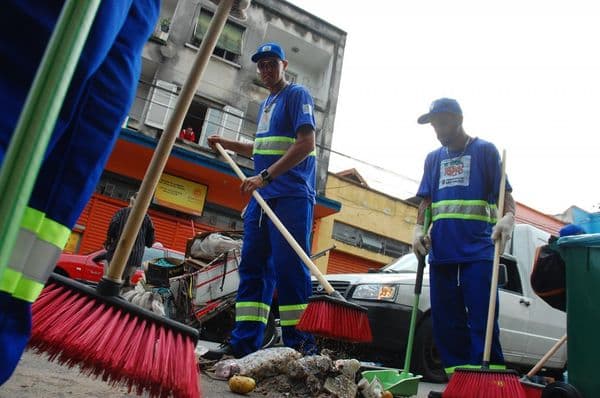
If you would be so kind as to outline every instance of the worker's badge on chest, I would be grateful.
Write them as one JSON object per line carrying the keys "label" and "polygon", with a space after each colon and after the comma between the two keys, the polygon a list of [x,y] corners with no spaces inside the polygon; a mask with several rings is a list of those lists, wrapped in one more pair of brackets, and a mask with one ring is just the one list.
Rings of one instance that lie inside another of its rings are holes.
{"label": "worker's badge on chest", "polygon": [[458,157],[442,160],[440,166],[440,170],[439,189],[455,186],[469,186],[469,182],[471,161],[471,155],[467,155]]}
{"label": "worker's badge on chest", "polygon": [[265,107],[265,108],[262,113],[260,118],[257,130],[257,133],[265,133],[269,131],[270,129],[271,120],[272,116],[274,113],[274,108],[275,108],[277,104],[273,103],[272,105]]}

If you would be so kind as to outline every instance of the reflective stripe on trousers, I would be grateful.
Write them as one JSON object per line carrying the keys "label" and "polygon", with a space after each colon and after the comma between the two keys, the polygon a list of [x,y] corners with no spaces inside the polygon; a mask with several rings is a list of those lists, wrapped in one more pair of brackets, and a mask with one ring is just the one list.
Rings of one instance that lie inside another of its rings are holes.
{"label": "reflective stripe on trousers", "polygon": [[40,294],[66,243],[70,234],[70,229],[52,220],[45,217],[43,213],[28,207],[21,223],[18,240],[10,260],[0,280],[0,290],[10,293],[15,297],[30,302],[34,302]]}
{"label": "reflective stripe on trousers", "polygon": [[245,321],[252,321],[261,322],[266,325],[268,321],[268,317],[270,310],[270,306],[267,304],[259,302],[237,302],[235,308],[236,306],[236,316],[235,318],[236,322]]}
{"label": "reflective stripe on trousers", "polygon": [[306,308],[308,304],[299,304],[295,305],[279,305],[280,318],[281,326],[294,326],[298,324],[303,312]]}

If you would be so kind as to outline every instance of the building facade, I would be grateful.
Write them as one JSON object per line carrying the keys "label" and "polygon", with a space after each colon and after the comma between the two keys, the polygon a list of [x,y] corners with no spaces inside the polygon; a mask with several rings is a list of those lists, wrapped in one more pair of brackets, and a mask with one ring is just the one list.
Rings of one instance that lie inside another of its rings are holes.
{"label": "building facade", "polygon": [[[314,96],[317,127],[317,198],[315,221],[339,210],[340,204],[325,197],[325,186],[346,36],[345,32],[289,3],[279,0],[254,0],[247,12],[249,18],[245,21],[229,18],[207,67],[182,127],[191,128],[194,134],[178,139],[165,169],[149,211],[157,231],[157,240],[167,247],[184,251],[186,240],[199,232],[212,229],[237,230],[242,228],[240,212],[250,198],[240,195],[238,177],[207,147],[206,138],[213,134],[253,143],[260,102],[270,94],[258,78],[256,65],[249,59],[261,42],[277,41],[284,47],[289,63],[288,80],[306,86]],[[96,190],[77,223],[66,250],[72,252],[89,252],[102,246],[110,218],[117,209],[126,205],[128,197],[138,189],[159,138],[176,103],[178,94],[196,55],[216,6],[208,0],[163,0],[160,17],[152,37],[144,48],[142,71],[134,103]],[[247,174],[253,174],[253,161],[238,155],[235,159]]]}
{"label": "building facade", "polygon": [[336,246],[327,255],[318,259],[317,264],[321,270],[329,274],[339,273],[367,272],[371,268],[379,268],[389,263],[394,259],[411,251],[412,236],[417,214],[417,205],[393,197],[372,189],[368,185],[354,169],[334,174],[329,174],[326,187],[327,197],[342,204],[340,212],[319,220],[318,228],[319,232],[314,251],[321,251]]}

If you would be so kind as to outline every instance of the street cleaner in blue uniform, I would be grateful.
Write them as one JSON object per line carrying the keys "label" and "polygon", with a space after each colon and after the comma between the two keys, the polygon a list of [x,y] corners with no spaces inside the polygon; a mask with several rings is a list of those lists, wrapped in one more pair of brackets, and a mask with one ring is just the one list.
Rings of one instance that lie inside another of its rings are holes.
{"label": "street cleaner in blue uniform", "polygon": [[[504,215],[497,216],[497,205],[501,175],[501,160],[497,149],[492,143],[466,134],[462,126],[463,116],[458,102],[452,99],[442,98],[433,102],[428,113],[418,118],[418,124],[431,124],[442,147],[428,154],[425,161],[424,173],[417,194],[422,200],[419,206],[417,221],[414,232],[413,249],[415,253],[423,255],[429,254],[430,274],[430,291],[434,342],[438,349],[447,374],[451,375],[456,367],[473,366],[480,367],[483,354],[490,290],[495,240],[501,239],[502,250],[513,230],[515,206],[511,193],[512,189],[507,181]],[[499,338],[498,309],[496,305],[495,320],[491,353],[491,367],[504,367],[504,360]],[[424,215],[427,208],[431,208],[432,224],[429,232],[423,230]]]}
{"label": "street cleaner in blue uniform", "polygon": [[[12,375],[31,334],[31,305],[39,295],[69,237],[71,230],[92,194],[121,129],[121,125],[132,105],[141,68],[141,52],[156,24],[160,8],[160,0],[103,0],[100,5],[84,47],[51,138],[31,196],[23,218],[14,220],[20,227],[16,243],[7,267],[0,269],[0,386]],[[3,159],[43,54],[64,3],[64,0],[7,0],[2,3],[3,22],[0,31],[0,102],[3,108],[0,114],[0,164]]]}
{"label": "street cleaner in blue uniform", "polygon": [[[265,43],[260,46],[252,57],[261,80],[271,93],[261,104],[258,116],[258,125],[254,144],[231,141],[219,136],[208,137],[208,143],[213,147],[218,142],[225,148],[254,159],[256,175],[248,178],[241,185],[242,193],[249,194],[257,190],[305,252],[310,253],[310,237],[312,229],[316,174],[314,102],[307,89],[300,85],[285,81],[285,71],[288,65],[284,51],[278,43]],[[263,211],[253,197],[247,206],[244,216],[244,238],[239,268],[240,280],[236,304],[236,323],[229,342],[218,349],[205,353],[204,358],[217,359],[224,355],[242,356],[254,352],[261,347],[275,288],[277,288],[279,310],[284,344],[306,354],[314,353],[316,349],[313,336],[295,328],[307,304],[307,300],[311,292],[311,281],[309,272],[299,257]]]}

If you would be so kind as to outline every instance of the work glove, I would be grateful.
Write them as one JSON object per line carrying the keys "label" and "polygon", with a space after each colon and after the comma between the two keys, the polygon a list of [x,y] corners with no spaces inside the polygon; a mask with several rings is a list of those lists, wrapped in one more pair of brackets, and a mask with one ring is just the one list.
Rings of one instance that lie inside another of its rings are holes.
{"label": "work glove", "polygon": [[511,237],[512,232],[514,227],[514,215],[509,212],[502,217],[496,224],[493,228],[491,237],[494,242],[500,240],[500,247],[502,253],[507,242]]}
{"label": "work glove", "polygon": [[423,225],[416,224],[413,232],[413,252],[418,255],[426,256],[429,250],[430,243],[430,239],[428,235],[424,231]]}

